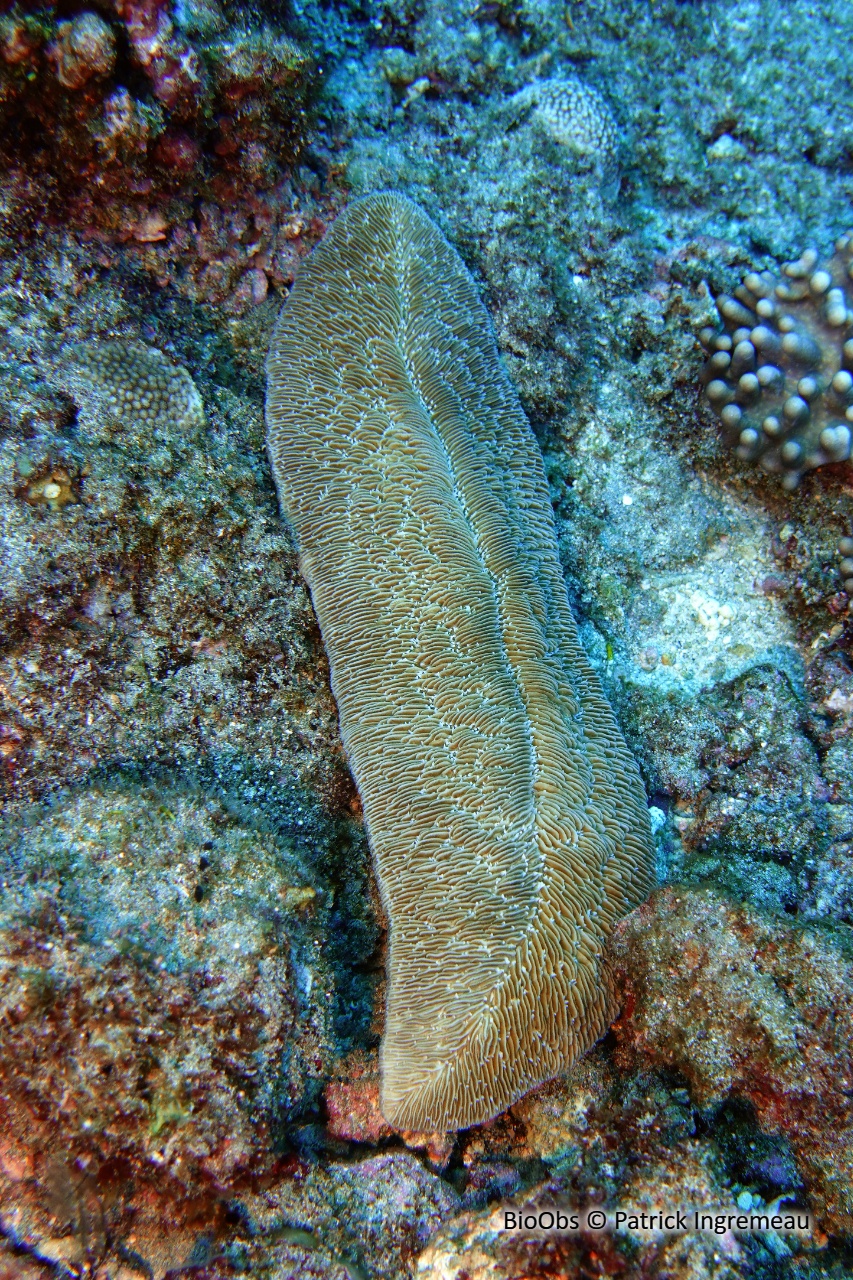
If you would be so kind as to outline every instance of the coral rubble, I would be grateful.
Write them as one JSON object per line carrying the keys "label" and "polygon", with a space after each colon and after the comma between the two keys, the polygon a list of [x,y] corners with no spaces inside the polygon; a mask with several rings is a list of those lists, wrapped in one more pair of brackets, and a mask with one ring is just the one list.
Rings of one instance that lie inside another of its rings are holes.
{"label": "coral rubble", "polygon": [[238,204],[249,186],[258,196],[282,183],[306,143],[307,101],[315,77],[312,57],[283,31],[269,24],[228,27],[223,14],[209,22],[198,21],[199,6],[187,5],[175,12],[165,0],[112,0],[105,6],[64,17],[62,8],[49,3],[33,12],[15,3],[0,16],[0,161],[10,173],[13,204],[23,227],[44,210],[103,238],[156,242],[167,238],[169,226],[186,222],[198,196]]}

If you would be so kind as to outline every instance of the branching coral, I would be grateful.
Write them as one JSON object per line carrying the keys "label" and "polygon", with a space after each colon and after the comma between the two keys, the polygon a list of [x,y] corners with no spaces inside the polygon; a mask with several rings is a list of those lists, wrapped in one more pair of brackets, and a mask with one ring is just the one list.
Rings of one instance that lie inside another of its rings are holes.
{"label": "branching coral", "polygon": [[850,458],[853,413],[853,232],[839,238],[834,256],[822,265],[815,250],[807,250],[800,259],[784,266],[781,280],[769,272],[749,273],[731,295],[716,299],[723,332],[707,327],[700,336],[709,356],[703,375],[705,394],[740,457],[781,474],[784,487],[794,489],[806,470]]}

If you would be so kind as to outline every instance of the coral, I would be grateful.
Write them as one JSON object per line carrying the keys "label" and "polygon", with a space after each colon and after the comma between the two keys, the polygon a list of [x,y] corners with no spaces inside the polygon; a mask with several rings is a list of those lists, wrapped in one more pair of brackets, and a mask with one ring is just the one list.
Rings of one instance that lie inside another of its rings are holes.
{"label": "coral", "polygon": [[[757,467],[722,468],[715,430],[685,431],[696,411],[696,331],[710,320],[709,291],[729,293],[742,275],[831,242],[851,192],[850,1],[681,3],[418,0],[247,5],[207,0],[146,0],[160,53],[194,51],[200,61],[169,109],[155,93],[179,86],[178,68],[145,66],[111,0],[0,4],[0,586],[2,827],[23,823],[0,908],[18,904],[0,934],[44,1012],[2,1024],[3,1091],[16,1105],[0,1118],[0,1275],[6,1280],[67,1276],[410,1280],[427,1233],[444,1222],[422,1274],[680,1279],[850,1280],[849,1244],[751,1239],[567,1239],[541,1252],[485,1238],[482,1269],[471,1250],[496,1202],[548,1189],[579,1202],[654,1204],[663,1195],[717,1203],[807,1195],[789,1143],[740,1096],[693,1106],[687,1080],[638,1056],[616,1071],[610,1034],[571,1073],[440,1151],[391,1132],[378,1109],[384,934],[358,798],[345,767],[322,642],[263,454],[264,355],[283,293],[343,199],[342,190],[402,189],[436,218],[481,287],[509,373],[544,451],[569,596],[585,619],[582,634],[654,794],[661,871],[715,882],[778,911],[766,938],[813,913],[853,923],[853,715],[848,598],[833,585],[838,540],[853,533],[848,464],[822,467],[789,493]],[[153,444],[143,420],[108,421],[85,385],[57,393],[63,347],[138,340],[188,370],[204,400],[207,426],[184,433],[163,421]],[[571,71],[609,100],[628,145],[622,201],[603,202],[592,156],[576,158],[531,116],[513,128],[505,108],[521,86]],[[115,41],[115,68],[69,90],[57,78],[59,26],[96,13]],[[241,100],[236,79],[260,45],[296,38],[315,53],[322,89],[309,68],[274,91],[257,77]],[[123,827],[96,794],[118,771],[148,778]],[[19,1102],[60,1113],[48,1135]],[[110,1030],[132,1054],[106,1067]],[[708,941],[727,955],[726,915]],[[287,1019],[265,1016],[277,994]],[[57,1030],[53,1055],[39,1022]]]}
{"label": "coral", "polygon": [[618,186],[620,133],[612,112],[604,97],[592,87],[573,77],[534,82],[510,98],[509,107],[517,114],[529,108],[532,120],[547,136],[585,162],[597,172],[605,189],[613,189]]}
{"label": "coral", "polygon": [[128,433],[155,442],[173,434],[191,436],[205,425],[204,409],[198,390],[186,369],[175,365],[160,351],[137,342],[106,341],[76,344],[62,353],[55,374],[57,385],[70,394],[79,407],[79,424],[85,439],[107,441],[115,434]]}
{"label": "coral", "polygon": [[853,536],[845,536],[839,541],[838,554],[840,558],[839,570],[844,582],[844,588],[848,596],[853,597]]}
{"label": "coral", "polygon": [[709,356],[703,374],[705,394],[740,457],[782,474],[782,483],[788,490],[796,486],[805,470],[850,458],[853,417],[853,302],[850,281],[853,264],[853,232],[837,240],[835,256],[822,265],[815,250],[808,250],[796,261],[784,265],[782,280],[769,272],[749,273],[731,296],[718,296],[717,307],[725,329],[721,333],[706,327],[701,336]]}
{"label": "coral", "polygon": [[625,1070],[641,1066],[677,1072],[686,1080],[696,1104],[711,1111],[732,1098],[751,1104],[764,1131],[785,1136],[796,1159],[798,1170],[826,1230],[849,1231],[853,1220],[853,1133],[848,1103],[853,1069],[853,972],[841,938],[812,929],[797,929],[708,892],[671,888],[661,891],[617,928],[611,944],[624,994],[624,1010],[615,1027],[618,1044],[617,1061]]}
{"label": "coral", "polygon": [[343,742],[360,792],[391,931],[382,1069],[382,1112],[401,1129],[461,1128],[494,1115],[536,1083],[561,1070],[601,1032],[611,997],[599,956],[611,924],[648,890],[651,843],[642,783],[583,650],[567,603],[541,454],[498,359],[488,317],[459,258],[417,206],[388,193],[350,205],[300,275],[273,336],[268,364],[268,447],[283,506],[293,525],[329,656]]}
{"label": "coral", "polygon": [[[48,237],[4,263],[0,304],[0,450],[5,478],[0,493],[4,553],[0,561],[0,675],[4,696],[0,750],[0,787],[4,800],[36,796],[83,779],[98,761],[157,758],[205,763],[288,808],[295,785],[302,806],[309,791],[350,816],[355,793],[343,760],[322,645],[287,534],[278,518],[272,481],[263,460],[263,363],[277,309],[274,302],[254,309],[245,321],[183,308],[172,291],[148,290],[140,304],[137,277],[126,295],[90,263],[99,250]],[[106,392],[67,358],[79,344],[94,351],[123,334],[122,344],[170,352],[167,365],[188,367],[204,394],[208,428],[132,414],[110,419],[99,409]]]}

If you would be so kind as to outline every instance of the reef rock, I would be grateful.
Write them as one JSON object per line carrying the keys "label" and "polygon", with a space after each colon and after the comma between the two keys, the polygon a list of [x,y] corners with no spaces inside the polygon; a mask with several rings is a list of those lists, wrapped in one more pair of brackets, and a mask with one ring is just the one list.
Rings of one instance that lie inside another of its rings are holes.
{"label": "reef rock", "polygon": [[624,994],[624,1009],[615,1027],[618,1044],[617,1061],[623,1068],[652,1067],[681,1074],[699,1106],[712,1112],[728,1099],[741,1099],[751,1105],[763,1130],[785,1136],[794,1154],[799,1173],[826,1230],[848,1231],[853,1223],[853,1133],[849,1102],[853,1081],[853,965],[845,936],[815,928],[795,928],[710,892],[667,887],[629,917],[615,933],[612,949]]}

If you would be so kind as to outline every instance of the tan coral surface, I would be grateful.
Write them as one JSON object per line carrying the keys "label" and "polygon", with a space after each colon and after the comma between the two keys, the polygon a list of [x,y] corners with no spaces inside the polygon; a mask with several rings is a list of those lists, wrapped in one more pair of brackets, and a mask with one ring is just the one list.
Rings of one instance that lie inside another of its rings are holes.
{"label": "tan coral surface", "polygon": [[268,445],[283,506],[292,522],[329,656],[342,736],[361,796],[390,930],[386,1023],[381,1057],[383,1113],[397,1127],[426,1130],[462,1128],[493,1116],[534,1085],[564,1069],[604,1030],[611,990],[601,959],[603,943],[614,922],[647,893],[650,877],[650,838],[641,780],[578,639],[566,598],[544,468],[534,437],[500,363],[487,314],[461,261],[431,221],[408,199],[385,193],[350,205],[303,270],[279,321],[268,362]]}

